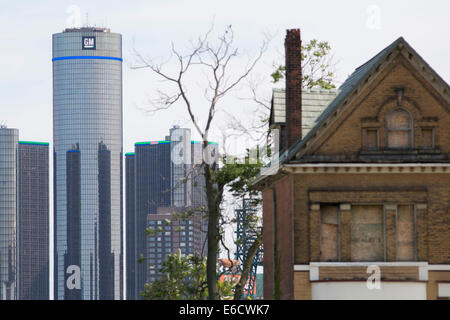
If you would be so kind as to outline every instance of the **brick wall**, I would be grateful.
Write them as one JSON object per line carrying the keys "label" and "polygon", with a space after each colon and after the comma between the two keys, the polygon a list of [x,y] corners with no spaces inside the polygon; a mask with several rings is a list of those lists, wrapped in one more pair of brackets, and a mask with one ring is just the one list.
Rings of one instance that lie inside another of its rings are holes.
{"label": "brick wall", "polygon": [[273,224],[273,193],[272,189],[267,189],[262,192],[263,200],[263,238],[264,258],[263,263],[264,267],[263,280],[263,293],[264,299],[273,299],[274,287],[274,252],[273,231],[274,233]]}
{"label": "brick wall", "polygon": [[432,300],[432,299],[436,299],[438,296],[438,286],[437,282],[442,281],[450,281],[450,271],[429,271],[428,275],[427,292],[427,299]]}
{"label": "brick wall", "polygon": [[295,272],[294,273],[294,299],[297,300],[311,300],[312,298],[311,287],[310,280],[309,279],[310,275],[308,271],[297,271]]}
{"label": "brick wall", "polygon": [[[417,230],[418,234],[418,260],[436,264],[443,264],[450,263],[450,214],[449,210],[450,200],[450,174],[403,174],[295,174],[294,193],[294,260],[296,264],[307,264],[311,261],[315,261],[316,254],[312,257],[311,252],[319,252],[318,241],[312,247],[310,240],[311,235],[310,206],[311,202],[333,203],[392,204],[427,203],[427,208],[418,214]],[[392,231],[389,227],[393,223],[389,223],[387,232],[394,238]],[[389,260],[393,260],[393,256],[389,256]]]}
{"label": "brick wall", "polygon": [[[450,175],[446,173],[423,173],[329,174],[323,173],[309,174],[290,174],[267,187],[275,188],[278,240],[282,280],[283,298],[298,297],[308,297],[311,289],[306,277],[307,272],[293,272],[289,262],[292,258],[295,264],[306,264],[320,259],[320,210],[314,210],[311,205],[323,203],[333,204],[392,205],[427,204],[421,210],[416,207],[417,261],[427,261],[431,264],[450,264]],[[347,107],[330,117],[326,131],[320,129],[307,146],[305,156],[301,161],[320,160],[327,159],[331,162],[360,162],[364,154],[363,145],[364,129],[373,124],[378,129],[379,150],[385,150],[387,145],[386,119],[389,112],[397,108],[397,96],[393,88],[404,87],[404,92],[401,106],[413,116],[413,149],[419,149],[422,129],[429,125],[434,126],[435,138],[435,149],[429,154],[438,154],[442,162],[450,162],[450,137],[448,125],[450,121],[450,106],[424,77],[422,73],[413,68],[407,57],[393,54],[388,63],[382,66],[378,75],[367,80],[367,87],[348,99]],[[285,43],[286,49],[286,78],[287,94],[286,109],[288,146],[301,136],[301,92],[296,92],[301,80],[301,72],[292,63],[299,62],[300,30],[288,30]],[[273,245],[273,221],[272,190],[264,192],[264,217],[265,283],[265,298],[271,298],[273,291],[273,252],[267,246]],[[386,261],[396,261],[396,212],[385,209]],[[343,244],[341,248],[342,261],[349,261],[351,257],[350,238],[351,210],[341,211],[341,229]],[[384,269],[391,278],[401,277],[414,279],[417,275],[414,269]],[[364,161],[379,162],[389,162],[388,153],[379,155],[376,161],[371,158]],[[428,284],[430,291],[435,291],[433,284]],[[414,159],[415,155],[410,152],[409,159]],[[438,273],[430,275],[438,278]],[[292,285],[295,281],[295,292]]]}
{"label": "brick wall", "polygon": [[289,176],[273,184],[276,200],[276,211],[275,209],[276,218],[274,215],[273,198],[274,194],[271,189],[266,189],[263,193],[263,223],[264,267],[264,299],[274,299],[275,284],[274,279],[277,275],[275,271],[275,265],[274,257],[276,253],[274,250],[274,220],[276,220],[277,247],[279,259],[279,270],[281,295],[280,299],[293,299],[293,233],[293,225],[292,221],[293,207],[292,195],[293,177]]}
{"label": "brick wall", "polygon": [[286,77],[286,139],[287,147],[289,147],[301,137],[302,133],[302,103],[301,99],[302,91],[301,47],[300,31],[299,29],[287,30],[285,41]]}
{"label": "brick wall", "polygon": [[[367,267],[361,267],[319,267],[319,280],[361,280],[361,279],[365,280],[371,275],[367,273]],[[396,267],[384,266],[380,267],[380,272],[381,280],[419,280],[419,276],[418,267]]]}
{"label": "brick wall", "polygon": [[450,137],[448,125],[450,121],[450,106],[440,99],[438,93],[428,85],[421,75],[400,58],[397,62],[393,62],[388,68],[381,73],[377,80],[370,84],[367,89],[357,95],[348,107],[328,129],[326,134],[320,136],[315,144],[308,151],[308,155],[322,155],[335,156],[349,160],[359,157],[359,153],[363,144],[363,125],[362,119],[374,119],[370,122],[378,121],[380,127],[379,134],[380,148],[386,148],[387,142],[386,120],[388,112],[398,107],[394,87],[405,87],[402,107],[409,111],[413,117],[414,148],[419,147],[421,142],[421,126],[426,125],[426,119],[437,119],[435,134],[436,145],[447,158],[450,151]]}

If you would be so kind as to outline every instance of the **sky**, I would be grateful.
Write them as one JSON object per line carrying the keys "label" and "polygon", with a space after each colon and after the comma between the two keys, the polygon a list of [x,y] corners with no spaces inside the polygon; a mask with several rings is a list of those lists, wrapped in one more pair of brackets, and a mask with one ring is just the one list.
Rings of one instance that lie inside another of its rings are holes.
{"label": "sky", "polygon": [[[354,69],[368,60],[389,44],[401,36],[418,52],[445,81],[450,82],[450,18],[450,2],[443,0],[418,1],[350,0],[335,1],[329,0],[316,1],[288,0],[269,1],[257,0],[236,1],[176,0],[79,1],[71,0],[12,1],[0,0],[0,122],[11,128],[18,128],[20,140],[52,142],[52,86],[51,37],[73,23],[77,18],[82,25],[107,27],[123,36],[123,139],[124,152],[133,152],[135,142],[164,139],[173,124],[192,128],[185,107],[176,104],[172,109],[154,113],[144,112],[149,109],[148,101],[155,97],[156,90],[167,85],[146,69],[135,70],[131,68],[136,62],[135,50],[157,61],[165,60],[169,55],[172,42],[181,51],[186,49],[190,41],[205,33],[214,21],[215,30],[219,32],[231,24],[235,35],[235,45],[242,54],[230,71],[238,73],[244,62],[256,54],[265,34],[273,35],[268,49],[254,71],[254,76],[263,79],[260,91],[263,96],[269,99],[273,85],[269,76],[275,63],[282,63],[285,29],[300,28],[302,40],[318,39],[330,42],[336,64],[337,84],[342,83]],[[230,120],[225,114],[230,113],[243,120],[250,118],[255,107],[241,99],[245,88],[241,87],[238,91],[231,94],[220,107],[214,127],[220,128]],[[205,105],[202,98],[200,74],[198,79],[192,79],[193,89],[192,98],[200,115]],[[167,66],[170,72],[175,66],[169,62]],[[218,133],[213,135],[212,139],[220,140]],[[194,131],[194,139],[200,139]]]}
{"label": "sky", "polygon": [[[156,60],[168,57],[172,41],[181,50],[187,47],[188,41],[202,35],[210,26],[213,20],[218,31],[222,30],[228,25],[232,25],[235,35],[235,43],[245,57],[255,55],[265,32],[274,35],[267,52],[255,70],[255,74],[266,78],[263,95],[270,97],[271,84],[268,76],[274,63],[282,61],[283,43],[286,28],[300,28],[303,42],[313,38],[327,41],[332,45],[339,84],[356,68],[400,36],[404,37],[416,50],[446,81],[450,81],[450,64],[447,59],[450,55],[450,21],[448,17],[450,2],[444,0],[424,1],[353,1],[349,0],[339,1],[252,1],[218,1],[188,0],[140,1],[132,0],[116,2],[106,1],[10,1],[0,0],[0,53],[0,122],[5,121],[8,127],[20,128],[20,140],[46,141],[52,143],[52,87],[51,34],[62,31],[69,23],[73,14],[70,8],[76,6],[79,10],[82,24],[106,26],[123,35],[123,68],[124,152],[133,151],[134,142],[163,139],[172,125],[191,126],[183,105],[175,106],[172,110],[146,114],[142,109],[150,108],[147,101],[153,97],[161,82],[148,70],[134,70],[130,68],[135,62],[134,48],[143,54]],[[238,114],[242,109],[242,102],[236,99],[227,102],[224,110]]]}

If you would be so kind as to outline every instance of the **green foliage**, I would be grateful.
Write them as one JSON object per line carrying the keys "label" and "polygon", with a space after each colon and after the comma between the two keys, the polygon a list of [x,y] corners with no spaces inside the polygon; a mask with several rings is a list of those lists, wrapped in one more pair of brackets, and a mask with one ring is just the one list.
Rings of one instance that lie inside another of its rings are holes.
{"label": "green foliage", "polygon": [[[204,300],[208,298],[208,292],[206,278],[206,258],[202,258],[196,255],[182,256],[181,252],[180,250],[175,254],[171,254],[162,262],[162,266],[158,271],[165,275],[151,283],[145,284],[143,293],[141,291],[141,296],[148,300]],[[222,283],[218,281],[218,286],[219,292],[221,299],[232,297],[234,284],[226,282]]]}
{"label": "green foliage", "polygon": [[271,75],[271,76],[273,79],[273,83],[276,83],[283,79],[284,79],[285,75],[285,71],[286,69],[284,65],[278,65],[275,70]]}
{"label": "green foliage", "polygon": [[[327,41],[320,41],[313,39],[305,45],[302,45],[301,59],[302,63],[302,87],[307,89],[318,88],[329,90],[337,87],[333,83],[335,79],[335,75],[332,70],[333,66],[332,64],[331,47]],[[275,65],[275,70],[271,75],[274,84],[285,78],[286,69],[284,65]]]}
{"label": "green foliage", "polygon": [[[163,262],[161,268],[157,271],[165,275],[151,283],[145,284],[144,290],[140,295],[149,300],[202,300],[208,298],[206,258],[203,259],[196,255],[182,256],[180,250],[178,253],[169,255]],[[263,165],[258,159],[259,154],[258,150],[251,152],[248,149],[248,154],[254,154],[257,159],[252,159],[249,155],[242,163],[229,163],[232,161],[224,161],[224,165],[212,173],[213,182],[221,188],[226,186],[235,197],[255,196],[255,204],[259,202],[259,192],[253,188],[251,182],[260,171]],[[236,281],[228,280],[230,281],[217,281],[217,288],[220,299],[232,299],[234,295],[234,290],[236,285]],[[191,218],[197,211],[205,212],[207,208],[203,207],[196,211],[192,210],[186,210],[180,213],[172,213],[171,219],[165,220],[164,225],[170,224],[175,220],[185,220]],[[153,235],[163,232],[163,228],[161,226],[147,229],[147,235]],[[257,224],[258,220],[257,216],[249,217],[247,224],[252,226]],[[181,225],[176,231],[182,231]],[[141,261],[146,261],[143,256]]]}
{"label": "green foliage", "polygon": [[252,184],[253,179],[258,175],[263,165],[259,160],[251,159],[248,156],[243,163],[238,163],[225,158],[223,166],[217,171],[214,177],[215,181],[220,185],[227,185],[233,196],[241,198],[245,196],[254,196],[259,194],[259,191],[254,188]]}
{"label": "green foliage", "polygon": [[137,260],[138,263],[144,263],[147,259],[142,253]]}
{"label": "green foliage", "polygon": [[151,235],[155,235],[159,233],[163,232],[163,230],[162,226],[158,226],[157,228],[152,228],[150,227],[146,229],[146,234],[147,236]]}

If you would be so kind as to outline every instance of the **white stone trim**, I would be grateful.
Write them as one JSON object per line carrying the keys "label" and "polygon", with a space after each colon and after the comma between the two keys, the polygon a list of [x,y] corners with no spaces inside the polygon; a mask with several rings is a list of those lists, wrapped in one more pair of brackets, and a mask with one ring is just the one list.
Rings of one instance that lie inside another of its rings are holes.
{"label": "white stone trim", "polygon": [[311,292],[312,300],[426,300],[427,296],[427,282],[407,281],[381,281],[379,289],[370,290],[366,281],[335,281],[331,280],[327,281],[311,282]]}
{"label": "white stone trim", "polygon": [[382,266],[410,267],[413,266],[422,267],[426,267],[430,270],[450,270],[450,265],[429,265],[428,262],[381,262],[375,261],[377,262],[311,262],[308,264],[294,264],[294,271],[308,271],[312,268],[317,267],[354,267],[375,265]]}
{"label": "white stone trim", "polygon": [[428,271],[438,270],[443,271],[450,271],[450,265],[429,265],[428,262],[312,262],[308,265],[294,265],[294,271],[310,271],[310,281],[315,281],[319,280],[319,267],[367,267],[371,265],[375,265],[381,267],[418,267],[419,279],[421,281],[428,281]]}
{"label": "white stone trim", "polygon": [[416,266],[419,267],[424,267],[428,266],[428,262],[391,262],[376,261],[372,262],[311,262],[309,267],[355,267],[375,265],[380,266],[385,266],[406,267]]}
{"label": "white stone trim", "polygon": [[446,298],[450,297],[450,283],[439,283],[438,281],[438,297],[441,298],[446,297]]}
{"label": "white stone trim", "polygon": [[428,270],[431,271],[450,271],[450,265],[428,265]]}
{"label": "white stone trim", "polygon": [[319,267],[315,266],[310,266],[310,281],[315,281],[319,280]]}
{"label": "white stone trim", "polygon": [[356,174],[381,173],[389,174],[390,173],[450,173],[450,163],[319,163],[315,164],[309,163],[300,163],[298,164],[286,164],[282,165],[282,168],[289,172],[297,174],[308,173],[306,174],[315,173],[324,173],[331,174],[336,173],[341,174],[345,173]]}
{"label": "white stone trim", "polygon": [[309,265],[294,265],[294,271],[309,271],[310,269]]}

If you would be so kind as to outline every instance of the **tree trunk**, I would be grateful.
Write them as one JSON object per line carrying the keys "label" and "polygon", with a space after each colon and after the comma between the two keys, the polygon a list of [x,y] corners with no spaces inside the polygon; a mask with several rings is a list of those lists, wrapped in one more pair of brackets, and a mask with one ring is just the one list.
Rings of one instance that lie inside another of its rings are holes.
{"label": "tree trunk", "polygon": [[213,174],[211,171],[211,166],[204,162],[204,171],[206,192],[208,211],[208,222],[207,239],[208,243],[207,260],[207,273],[208,295],[209,300],[218,300],[217,277],[217,259],[218,255],[219,233],[218,229],[219,209],[216,198],[217,194],[214,189],[213,181]]}

